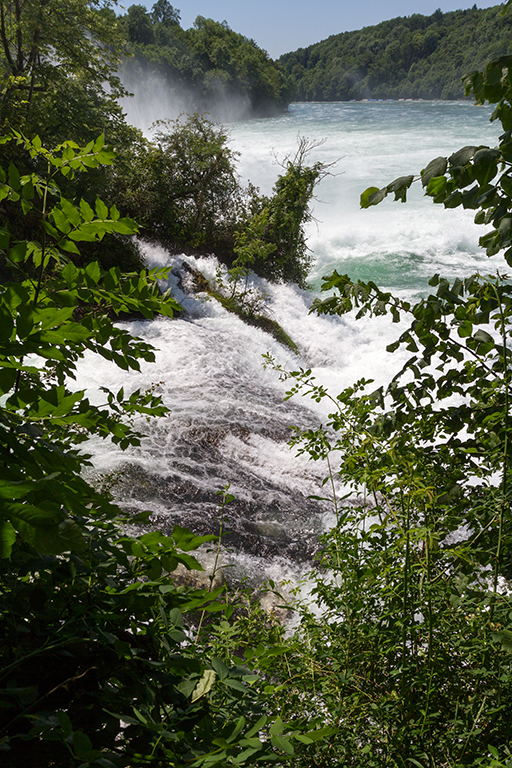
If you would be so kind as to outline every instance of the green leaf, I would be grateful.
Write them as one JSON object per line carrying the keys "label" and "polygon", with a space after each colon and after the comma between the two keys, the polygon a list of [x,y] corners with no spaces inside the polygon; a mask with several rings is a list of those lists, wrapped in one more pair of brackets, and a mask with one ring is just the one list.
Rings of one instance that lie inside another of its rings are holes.
{"label": "green leaf", "polygon": [[215,541],[219,538],[214,535],[199,536],[195,534],[188,529],[175,524],[172,533],[172,537],[177,548],[186,552],[196,549],[204,543]]}
{"label": "green leaf", "polygon": [[216,671],[207,668],[204,672],[201,678],[195,687],[192,693],[191,700],[192,703],[196,701],[210,691],[214,684],[216,677]]}
{"label": "green leaf", "polygon": [[180,627],[180,628],[184,627],[184,621],[183,616],[181,612],[178,608],[174,608],[170,611],[169,618],[172,624],[176,627]]}
{"label": "green leaf", "polygon": [[360,204],[361,208],[367,208],[373,205],[376,205],[382,201],[386,197],[387,193],[387,188],[380,189],[376,187],[368,187],[361,195],[360,200]]}
{"label": "green leaf", "polygon": [[289,755],[295,755],[294,748],[290,741],[284,737],[280,735],[272,735],[271,738],[271,744],[276,748],[284,752]]}
{"label": "green leaf", "polygon": [[312,742],[316,741],[321,740],[336,733],[337,729],[333,726],[324,726],[324,727],[307,732],[302,735],[308,738]]}
{"label": "green leaf", "polygon": [[14,329],[14,324],[11,312],[8,309],[4,304],[0,304],[0,341],[4,342],[5,341],[9,340],[11,336]]}
{"label": "green leaf", "polygon": [[39,552],[47,554],[61,554],[65,552],[76,551],[82,551],[86,545],[81,528],[76,522],[70,519],[66,519],[57,525],[46,525],[42,519],[41,525],[37,525],[31,524],[19,519],[13,519],[13,523],[16,528],[24,540],[32,546]]}
{"label": "green leaf", "polygon": [[66,713],[61,710],[56,712],[57,718],[60,726],[63,733],[66,737],[72,735],[72,725],[71,721],[69,717]]}
{"label": "green leaf", "polygon": [[0,520],[0,557],[5,558],[9,557],[11,553],[12,547],[16,539],[16,531],[10,522],[4,520]]}
{"label": "green leaf", "polygon": [[420,763],[415,759],[410,757],[408,757],[407,760],[409,762],[418,768],[425,768],[425,766]]}
{"label": "green leaf", "polygon": [[227,686],[232,689],[240,692],[246,694],[248,690],[246,685],[238,680],[228,677],[226,677],[222,682]]}
{"label": "green leaf", "polygon": [[428,185],[429,181],[433,178],[445,175],[447,164],[447,158],[440,156],[431,161],[421,172],[422,186],[424,187]]}
{"label": "green leaf", "polygon": [[93,749],[92,744],[88,736],[84,732],[78,731],[73,733],[72,743],[75,754],[80,760],[94,760],[97,755],[96,751]]}
{"label": "green leaf", "polygon": [[81,254],[78,248],[72,241],[65,239],[61,239],[57,245],[61,249],[67,252],[77,254]]}
{"label": "green leaf", "polygon": [[[94,143],[93,150],[94,148],[94,153],[98,153],[103,149],[105,145],[105,140],[104,135],[103,133],[98,136],[98,137]],[[112,151],[110,154],[114,154]]]}
{"label": "green leaf", "polygon": [[133,707],[133,711],[136,717],[142,724],[147,725],[148,721],[146,717],[135,707]]}
{"label": "green leaf", "polygon": [[473,329],[473,325],[470,321],[466,320],[460,324],[457,329],[458,334],[461,338],[465,338],[471,336]]}
{"label": "green leaf", "polygon": [[225,679],[228,675],[229,671],[225,664],[221,660],[217,658],[212,658],[211,663],[213,668],[221,681]]}
{"label": "green leaf", "polygon": [[250,729],[250,730],[245,733],[245,738],[250,738],[263,729],[266,724],[268,720],[268,716],[262,715],[258,720]]}
{"label": "green leaf", "polygon": [[274,735],[282,733],[284,729],[284,724],[281,718],[277,717],[270,729],[269,732],[270,735]]}
{"label": "green leaf", "polygon": [[94,218],[94,212],[88,202],[81,198],[80,203],[80,210],[83,218],[85,222],[91,222]]}
{"label": "green leaf", "polygon": [[471,159],[474,155],[478,147],[472,146],[466,146],[451,155],[448,160],[451,166],[461,167],[466,165]]}
{"label": "green leaf", "polygon": [[[16,368],[4,367],[0,367],[0,395],[8,393],[14,385],[17,377],[17,372]],[[1,327],[1,316],[0,319],[0,329]]]}
{"label": "green leaf", "polygon": [[8,173],[9,184],[14,190],[18,191],[20,188],[20,175],[15,165],[10,161]]}
{"label": "green leaf", "polygon": [[101,271],[98,262],[92,262],[87,265],[85,269],[85,273],[89,279],[89,285],[94,285],[98,283],[101,277]]}
{"label": "green leaf", "polygon": [[17,263],[24,261],[26,257],[27,251],[27,242],[21,242],[16,245],[10,249],[9,254],[9,258],[12,262]]}
{"label": "green leaf", "polygon": [[65,198],[60,198],[60,204],[61,210],[63,214],[70,224],[74,227],[78,227],[81,222],[81,215],[79,211],[73,203]]}
{"label": "green leaf", "polygon": [[408,176],[403,176],[396,179],[387,186],[387,192],[395,192],[395,201],[406,202],[406,194],[414,179],[413,174]]}
{"label": "green leaf", "polygon": [[30,334],[34,326],[34,317],[35,313],[34,308],[31,304],[27,306],[20,306],[16,319],[16,327],[17,333],[20,339],[26,339]]}
{"label": "green leaf", "polygon": [[437,176],[430,178],[428,183],[426,193],[431,196],[435,197],[441,194],[446,190],[447,180],[445,176]]}
{"label": "green leaf", "polygon": [[96,214],[100,220],[108,220],[108,209],[104,202],[97,197],[95,205]]}
{"label": "green leaf", "polygon": [[196,558],[190,555],[184,554],[176,554],[175,556],[178,562],[182,563],[188,570],[204,571],[203,567]]}
{"label": "green leaf", "polygon": [[8,249],[10,241],[10,235],[9,231],[7,227],[2,227],[4,228],[0,228],[0,249],[4,250]]}
{"label": "green leaf", "polygon": [[462,202],[462,194],[459,190],[455,190],[455,191],[449,194],[443,201],[445,208],[452,209],[458,207]]}
{"label": "green leaf", "polygon": [[259,751],[261,751],[257,748],[249,748],[236,755],[232,760],[232,764],[240,765],[244,763]]}
{"label": "green leaf", "polygon": [[475,154],[474,159],[473,172],[474,176],[482,186],[488,184],[494,177],[497,173],[498,169],[498,161],[501,153],[497,150],[488,148],[481,148]]}
{"label": "green leaf", "polygon": [[68,219],[64,214],[62,210],[56,208],[52,210],[51,216],[56,226],[59,230],[65,234],[69,233],[71,229],[71,224]]}
{"label": "green leaf", "polygon": [[137,233],[139,229],[136,223],[132,220],[127,218],[123,218],[113,222],[112,225],[112,231],[119,233],[119,234],[130,235]]}

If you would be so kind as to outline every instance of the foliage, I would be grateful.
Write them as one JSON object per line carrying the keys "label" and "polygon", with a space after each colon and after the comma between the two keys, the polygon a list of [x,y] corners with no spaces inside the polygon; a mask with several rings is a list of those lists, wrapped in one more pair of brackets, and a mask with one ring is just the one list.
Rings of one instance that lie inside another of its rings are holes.
{"label": "foliage", "polygon": [[[511,577],[510,498],[510,409],[511,375],[507,343],[512,313],[512,287],[497,280],[475,278],[452,285],[434,278],[438,291],[413,308],[368,286],[354,285],[347,279],[333,274],[328,283],[343,294],[334,311],[347,311],[348,302],[381,315],[390,305],[394,312],[411,313],[414,321],[399,341],[416,353],[386,391],[369,391],[370,381],[361,381],[331,399],[333,408],[325,427],[298,434],[295,443],[312,457],[339,461],[330,479],[338,524],[325,538],[313,591],[322,616],[308,606],[302,608],[300,630],[280,675],[293,682],[284,695],[288,713],[298,709],[308,690],[315,690],[315,707],[329,713],[328,722],[338,729],[330,743],[304,755],[304,766],[326,759],[345,765],[402,765],[406,759],[422,766],[472,765],[491,743],[501,754],[512,739],[508,714],[512,692],[508,639],[511,604],[503,579]],[[302,392],[320,401],[330,395],[312,380],[310,370],[290,374],[294,382],[289,396]],[[353,504],[336,498],[337,483],[359,495]],[[465,326],[469,315],[476,331]],[[498,330],[498,339],[483,328]]]}
{"label": "foliage", "polygon": [[204,280],[206,292],[223,306],[227,311],[237,315],[245,324],[257,327],[274,337],[277,341],[287,347],[293,352],[298,354],[298,348],[292,338],[287,334],[279,323],[269,315],[268,308],[269,297],[266,291],[259,287],[255,286],[255,277],[249,270],[237,267],[227,270],[219,266],[213,286]]}
{"label": "foliage", "polygon": [[234,167],[235,153],[227,146],[227,133],[206,118],[196,114],[179,120],[160,124],[154,143],[141,145],[120,191],[120,204],[139,218],[145,236],[156,239],[166,245],[218,248],[229,238],[237,215],[237,204],[241,193]]}
{"label": "foliage", "polygon": [[190,30],[183,30],[179,23],[179,12],[168,3],[164,4],[159,0],[148,13],[143,5],[130,6],[126,14],[119,18],[120,25],[125,28],[133,58],[124,60],[122,71],[132,79],[148,70],[162,75],[172,91],[175,87],[190,94],[196,111],[214,111],[218,104],[237,101],[252,115],[276,114],[288,105],[289,89],[286,75],[255,42],[231,30],[226,22],[221,23],[198,16]]}
{"label": "foliage", "polygon": [[[117,74],[122,37],[109,2],[77,0],[67,3],[51,0],[44,2],[6,0],[0,4],[0,80],[2,94],[0,116],[4,130],[14,129],[30,136],[37,134],[46,146],[54,146],[73,136],[74,140],[85,145],[103,132],[107,141],[120,147],[125,159],[140,139],[138,131],[125,123],[117,98],[125,93]],[[89,170],[87,184],[83,184],[83,175],[63,177],[61,183],[63,194],[72,198],[83,196],[92,207],[97,195],[107,198],[110,205],[116,204],[116,196],[107,192],[108,166],[100,165]],[[81,250],[80,263],[98,260],[105,266],[119,264],[129,271],[132,266],[141,268],[142,264],[134,244],[125,237],[111,239],[108,255],[93,242],[86,244]],[[22,176],[40,170],[41,156],[29,157],[15,141],[0,145],[0,161],[6,168],[12,161]],[[32,217],[22,216],[20,209],[12,206],[7,212],[11,233],[31,238]]]}
{"label": "foliage", "polygon": [[234,251],[236,258],[233,263],[236,269],[253,269],[256,273],[273,281],[292,281],[305,288],[311,263],[304,228],[313,218],[310,207],[316,185],[328,174],[335,163],[327,165],[318,161],[309,166],[306,161],[309,153],[324,142],[313,143],[301,136],[295,155],[286,157],[280,164],[284,171],[278,178],[273,189],[274,194],[270,197],[252,198],[252,210],[245,227],[236,233]]}
{"label": "foliage", "polygon": [[[443,767],[509,765],[512,731],[508,714],[512,705],[510,579],[512,575],[511,499],[511,365],[512,285],[506,275],[478,275],[450,282],[436,274],[429,282],[431,293],[413,305],[378,288],[335,272],[324,279],[325,298],[315,300],[312,311],[329,314],[390,315],[394,322],[411,320],[389,351],[405,346],[411,356],[386,389],[372,390],[370,380],[362,380],[333,397],[304,370],[289,373],[273,365],[292,385],[287,396],[301,394],[332,405],[326,426],[297,432],[292,442],[313,459],[327,459],[331,471],[324,484],[336,512],[337,524],[325,537],[312,578],[314,603],[299,607],[299,628],[286,653],[274,659],[275,703],[289,717],[307,707],[313,713],[321,712],[337,732],[321,743],[299,747],[294,765],[397,766]],[[448,207],[463,206],[476,209],[476,221],[494,228],[479,241],[490,257],[503,249],[510,264],[507,217],[512,201],[508,177],[512,105],[509,76],[510,58],[502,58],[465,81],[479,99],[498,104],[492,118],[501,120],[504,131],[498,148],[465,147],[448,158],[436,158],[420,174],[427,195]],[[374,186],[361,195],[363,208],[376,204],[392,191],[402,201],[415,176],[407,175],[380,189]]]}
{"label": "foliage", "polygon": [[371,98],[380,99],[394,98],[458,99],[463,97],[462,76],[471,69],[484,67],[490,59],[509,53],[511,18],[501,14],[499,6],[480,10],[475,5],[470,9],[443,13],[438,10],[429,17],[416,13],[406,17],[399,17],[361,30],[333,35],[323,41],[284,55],[278,60],[292,79],[293,86],[292,99],[304,101],[329,101]]}
{"label": "foliage", "polygon": [[[91,503],[77,470],[81,462],[69,447],[81,437],[68,435],[68,428],[74,423],[87,433],[112,434],[114,441],[126,446],[137,439],[119,417],[123,411],[134,414],[161,410],[157,398],[137,392],[126,400],[107,393],[113,412],[92,405],[84,394],[66,389],[66,379],[75,377],[76,361],[88,349],[128,370],[139,368],[138,358],[153,360],[153,352],[146,344],[132,339],[124,330],[117,328],[105,312],[120,313],[137,309],[150,318],[156,310],[171,315],[178,305],[169,297],[162,303],[154,275],[132,274],[122,279],[118,267],[103,273],[95,262],[82,269],[75,267],[70,257],[78,253],[77,243],[102,240],[106,233],[128,234],[136,231],[134,223],[97,199],[94,211],[83,198],[77,205],[60,196],[57,179],[73,177],[82,170],[113,162],[113,152],[99,140],[82,148],[70,141],[61,147],[59,155],[44,150],[38,137],[30,142],[17,133],[13,139],[33,157],[45,161],[48,173],[20,176],[14,164],[2,173],[0,194],[4,205],[20,207],[25,217],[38,219],[38,239],[14,240],[7,227],[3,227],[1,244],[7,261],[19,278],[2,286],[2,335],[3,351],[0,382],[3,393],[10,393],[2,404],[3,519],[2,524],[2,555],[7,556],[17,534],[30,544],[39,542],[53,552],[59,552],[69,539],[80,539],[79,531],[64,510],[85,514]],[[67,465],[72,477],[69,486],[57,479],[60,465]],[[43,368],[37,366],[34,355],[47,362]],[[55,471],[55,480],[48,486],[45,476],[52,478]]]}
{"label": "foliage", "polygon": [[279,176],[270,197],[260,195],[255,187],[242,188],[236,172],[236,153],[229,148],[227,132],[205,117],[196,114],[179,120],[160,123],[153,143],[141,143],[133,163],[125,169],[121,182],[114,178],[121,207],[140,220],[143,237],[160,242],[174,250],[202,249],[214,253],[223,261],[233,265],[232,285],[240,287],[250,270],[272,281],[293,281],[304,287],[307,283],[310,260],[304,227],[312,218],[310,204],[316,184],[330,172],[330,166],[319,162],[307,164],[307,156],[317,145],[301,137],[296,153],[281,163],[284,173]]}
{"label": "foliage", "polygon": [[[110,0],[71,0],[65,3],[56,0],[36,1],[2,0],[0,7],[1,70],[0,81],[2,95],[1,118],[3,123],[30,133],[52,126],[55,135],[44,132],[43,139],[51,141],[63,140],[72,129],[77,139],[90,140],[92,135],[84,136],[83,130],[88,118],[99,110],[103,113],[103,121],[108,114],[119,115],[119,108],[115,100],[124,90],[116,73],[121,41],[114,14],[110,10]],[[70,118],[72,122],[60,134],[57,126]],[[79,119],[75,106],[77,99],[85,110]],[[90,126],[94,131],[99,126]]]}
{"label": "foliage", "polygon": [[477,103],[489,102],[496,105],[490,121],[500,120],[504,130],[497,147],[479,146],[466,146],[453,153],[450,157],[438,157],[430,162],[418,177],[411,175],[400,177],[381,189],[374,187],[369,188],[361,195],[361,206],[365,208],[378,204],[392,191],[396,199],[405,202],[407,190],[414,181],[420,179],[426,193],[436,203],[443,203],[445,208],[460,207],[477,211],[474,221],[478,224],[492,225],[492,229],[478,241],[490,257],[506,247],[504,256],[508,266],[512,265],[512,217],[510,213],[510,200],[512,193],[512,102],[512,56],[505,56],[490,62],[484,72],[473,72],[465,78],[466,93],[474,93]]}
{"label": "foliage", "polygon": [[[82,148],[70,141],[50,153],[37,137],[31,142],[18,133],[1,139],[18,143],[46,172],[21,175],[13,164],[1,173],[0,195],[4,206],[16,206],[39,223],[39,237],[28,240],[13,237],[6,226],[1,231],[1,246],[17,277],[3,284],[0,291],[0,463],[0,616],[0,751],[6,768],[58,766],[203,766],[283,762],[302,732],[266,714],[256,677],[232,655],[227,639],[234,633],[229,622],[232,609],[219,590],[188,590],[175,584],[172,574],[179,563],[192,570],[201,568],[190,552],[213,537],[198,537],[177,526],[170,537],[157,532],[141,533],[148,514],[129,519],[133,535],[120,527],[128,522],[106,495],[90,486],[81,473],[88,459],[78,448],[93,433],[126,447],[140,441],[133,419],[164,415],[168,410],[154,392],[113,393],[104,388],[105,404],[96,406],[75,385],[77,362],[87,353],[97,354],[126,370],[137,370],[141,362],[155,359],[152,348],[112,322],[119,313],[136,310],[151,319],[157,312],[170,317],[179,305],[168,295],[160,295],[157,284],[158,272],[122,275],[117,267],[104,272],[95,262],[79,268],[70,261],[81,243],[102,239],[110,233],[136,232],[135,224],[98,199],[93,209],[84,199],[75,202],[61,195],[58,183],[113,160],[113,151],[100,139]],[[193,633],[194,614],[201,610],[218,619],[218,627]],[[211,651],[226,646],[222,660]]]}

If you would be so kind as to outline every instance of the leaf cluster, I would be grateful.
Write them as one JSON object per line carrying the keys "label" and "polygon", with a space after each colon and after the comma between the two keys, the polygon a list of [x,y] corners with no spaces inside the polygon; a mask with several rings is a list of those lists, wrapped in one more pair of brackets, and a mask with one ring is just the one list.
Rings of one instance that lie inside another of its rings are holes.
{"label": "leaf cluster", "polygon": [[414,181],[420,179],[426,195],[430,196],[435,203],[442,203],[446,209],[460,207],[476,211],[475,224],[491,225],[491,229],[478,241],[489,257],[506,248],[504,255],[507,264],[512,265],[512,251],[510,201],[512,190],[511,179],[512,157],[512,121],[510,69],[512,65],[512,57],[506,56],[490,62],[484,72],[474,72],[465,78],[466,93],[474,93],[478,103],[488,101],[496,105],[491,117],[491,121],[500,120],[504,130],[497,147],[479,146],[464,146],[448,157],[436,157],[423,169],[418,177],[411,175],[401,177],[382,188],[370,187],[361,194],[361,207],[366,208],[378,204],[390,193],[394,193],[395,199],[405,202],[408,189]]}
{"label": "leaf cluster", "polygon": [[[108,2],[101,0],[73,0],[65,3],[60,0],[47,0],[42,3],[37,0],[2,0],[0,7],[0,86],[3,93],[0,114],[2,125],[24,130],[31,135],[46,128],[43,137],[45,141],[64,140],[71,130],[77,140],[90,140],[94,134],[83,135],[88,121],[106,120],[107,114],[121,116],[115,99],[126,93],[117,74],[118,64],[122,41],[118,24]],[[98,134],[105,126],[97,123],[88,127]],[[68,132],[62,135],[62,124]]]}
{"label": "leaf cluster", "polygon": [[186,118],[159,124],[154,142],[142,144],[131,165],[123,175],[122,184],[117,183],[120,205],[140,221],[144,237],[163,243],[174,251],[197,250],[212,252],[234,269],[251,270],[272,281],[293,281],[305,287],[310,266],[310,259],[304,228],[312,218],[310,206],[317,183],[329,173],[331,166],[319,162],[308,164],[308,154],[318,145],[301,137],[296,153],[282,162],[283,173],[279,175],[271,196],[260,195],[258,190],[250,184],[246,190],[241,186],[236,170],[236,153],[229,148],[227,133],[205,117],[195,114]]}

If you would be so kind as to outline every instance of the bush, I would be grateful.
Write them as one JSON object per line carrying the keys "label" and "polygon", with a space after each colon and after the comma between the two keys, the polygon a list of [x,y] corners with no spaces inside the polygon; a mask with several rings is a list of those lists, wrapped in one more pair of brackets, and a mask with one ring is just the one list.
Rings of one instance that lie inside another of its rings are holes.
{"label": "bush", "polygon": [[[311,371],[279,372],[293,383],[288,395],[307,394],[318,401],[329,397],[332,407],[326,426],[296,434],[294,442],[313,459],[326,458],[333,469],[325,482],[337,514],[337,526],[326,535],[313,578],[313,605],[299,607],[300,626],[275,678],[285,682],[275,703],[289,718],[307,706],[312,713],[321,713],[337,731],[324,742],[299,748],[295,765],[390,766],[510,766],[512,731],[509,714],[512,705],[510,579],[512,575],[511,499],[511,416],[512,372],[509,342],[512,319],[512,284],[500,274],[448,281],[436,274],[429,282],[431,294],[414,305],[381,291],[374,283],[357,282],[335,272],[324,280],[325,298],[315,300],[312,310],[322,314],[391,315],[394,321],[410,317],[410,326],[388,350],[404,345],[412,356],[386,389],[371,390],[371,381],[363,380],[333,397],[312,379]],[[500,119],[505,131],[497,148],[465,147],[446,158],[436,158],[419,175],[428,196],[450,208],[459,205],[476,210],[475,220],[493,228],[479,240],[490,257],[502,250],[508,264],[512,263],[510,216],[512,188],[510,184],[512,112],[511,57],[505,57],[466,79],[478,99],[497,103],[492,119]],[[362,193],[362,207],[378,204],[391,192],[402,201],[415,177],[410,175]],[[338,482],[356,494],[351,502],[338,496]]]}
{"label": "bush", "polygon": [[[221,589],[186,589],[175,584],[172,573],[180,563],[188,569],[202,569],[190,551],[215,537],[198,537],[177,526],[169,537],[157,531],[142,533],[149,513],[127,519],[107,496],[88,484],[81,473],[88,460],[78,447],[95,433],[121,446],[138,445],[140,438],[132,423],[134,418],[162,416],[168,411],[154,391],[126,393],[103,390],[106,402],[98,407],[72,385],[78,361],[88,349],[128,371],[155,357],[151,347],[114,324],[111,316],[136,310],[151,319],[157,312],[170,317],[179,307],[169,295],[159,295],[157,271],[122,275],[116,266],[104,272],[97,263],[76,267],[69,257],[79,255],[77,243],[101,241],[109,233],[127,234],[137,231],[134,223],[97,199],[94,210],[85,200],[73,201],[61,196],[58,181],[113,161],[113,153],[100,139],[84,148],[68,141],[55,153],[46,150],[37,137],[31,142],[16,134],[2,138],[2,142],[15,141],[34,161],[44,159],[47,173],[20,175],[14,165],[0,172],[0,198],[4,206],[15,206],[39,223],[39,239],[18,239],[4,226],[0,243],[6,260],[19,276],[0,287],[0,569],[0,750],[5,768],[36,766],[126,768],[133,766],[214,766],[282,762],[292,753],[296,728],[268,715],[257,677],[235,657],[232,639],[238,631],[228,622],[233,610]],[[218,620],[205,628],[199,612]]]}

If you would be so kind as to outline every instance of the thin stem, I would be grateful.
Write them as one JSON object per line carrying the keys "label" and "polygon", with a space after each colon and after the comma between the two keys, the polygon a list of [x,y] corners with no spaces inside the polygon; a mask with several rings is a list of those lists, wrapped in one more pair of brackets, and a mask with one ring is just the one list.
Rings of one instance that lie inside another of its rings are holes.
{"label": "thin stem", "polygon": [[[48,185],[44,186],[42,213],[42,223],[43,221],[41,243],[42,241],[41,254],[41,260],[33,302],[35,308],[37,304],[41,290],[43,277],[46,254],[46,230],[44,225],[47,215],[47,203]],[[18,393],[21,380],[21,368],[18,368],[14,389],[14,393]],[[20,357],[20,365],[23,365],[24,357]],[[48,175],[50,175],[50,168],[48,164]]]}
{"label": "thin stem", "polygon": [[[224,517],[222,516],[220,521],[219,532],[213,570],[210,579],[210,584],[207,592],[212,592],[215,575],[218,569],[218,564],[220,557],[220,549],[223,532]],[[207,609],[203,609],[200,618],[196,634],[196,638],[195,642],[197,643],[198,641],[204,618]],[[224,489],[221,505],[222,510],[227,503],[226,499],[229,487],[228,484]]]}
{"label": "thin stem", "polygon": [[402,626],[402,673],[401,678],[402,696],[404,704],[404,726],[406,723],[406,710],[408,709],[409,697],[407,690],[407,675],[406,671],[408,616],[409,612],[408,607],[410,559],[410,496],[404,510],[404,498],[403,489],[400,489],[400,493],[402,509],[405,513],[405,523],[406,545],[403,582]]}
{"label": "thin stem", "polygon": [[499,302],[500,321],[502,338],[503,356],[503,366],[505,377],[505,385],[504,389],[505,403],[503,426],[504,426],[504,441],[502,459],[503,467],[501,489],[501,498],[499,514],[498,539],[495,560],[493,583],[493,595],[488,619],[492,622],[494,616],[499,574],[501,567],[503,535],[505,512],[508,489],[508,440],[509,418],[509,394],[510,374],[508,370],[508,355],[506,321],[504,310],[503,302],[497,288],[496,283],[492,283],[495,294]]}

